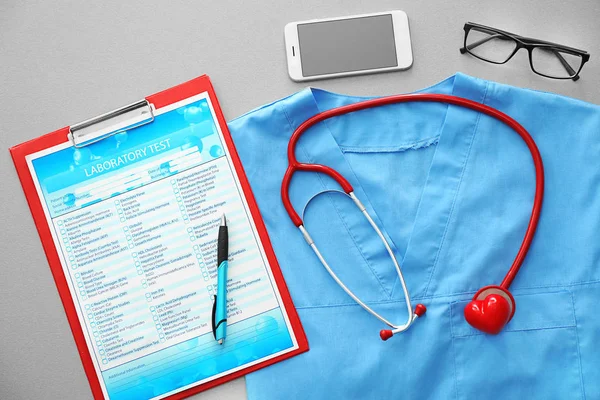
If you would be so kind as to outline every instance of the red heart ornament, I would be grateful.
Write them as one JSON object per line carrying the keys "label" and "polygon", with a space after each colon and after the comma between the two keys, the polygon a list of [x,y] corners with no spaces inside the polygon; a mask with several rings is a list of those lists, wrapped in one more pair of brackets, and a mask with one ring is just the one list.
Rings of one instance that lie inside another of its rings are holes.
{"label": "red heart ornament", "polygon": [[509,302],[502,296],[498,294],[490,294],[482,300],[473,300],[467,304],[464,310],[464,315],[467,322],[476,329],[489,334],[498,334],[510,319],[511,311]]}

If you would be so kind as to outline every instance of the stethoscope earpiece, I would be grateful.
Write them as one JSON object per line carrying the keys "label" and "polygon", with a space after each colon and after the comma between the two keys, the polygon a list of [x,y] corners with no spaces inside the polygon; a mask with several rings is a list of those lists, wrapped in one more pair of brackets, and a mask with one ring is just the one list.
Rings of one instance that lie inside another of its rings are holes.
{"label": "stethoscope earpiece", "polygon": [[[417,304],[413,313],[413,322],[418,318],[423,316],[426,313],[427,309],[425,305],[418,303],[420,304]],[[385,330],[381,330],[380,333],[380,338],[384,341],[388,340],[390,338],[396,333],[401,332],[401,330],[391,330],[387,329]]]}

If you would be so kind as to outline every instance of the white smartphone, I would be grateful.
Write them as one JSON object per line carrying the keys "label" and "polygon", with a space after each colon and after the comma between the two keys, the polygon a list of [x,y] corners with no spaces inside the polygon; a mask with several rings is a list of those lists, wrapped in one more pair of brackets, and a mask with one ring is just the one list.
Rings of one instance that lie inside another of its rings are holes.
{"label": "white smartphone", "polygon": [[285,40],[289,77],[295,81],[301,81],[406,69],[411,67],[413,60],[408,19],[406,12],[396,10],[392,11],[335,18],[310,20],[290,23],[285,26]]}

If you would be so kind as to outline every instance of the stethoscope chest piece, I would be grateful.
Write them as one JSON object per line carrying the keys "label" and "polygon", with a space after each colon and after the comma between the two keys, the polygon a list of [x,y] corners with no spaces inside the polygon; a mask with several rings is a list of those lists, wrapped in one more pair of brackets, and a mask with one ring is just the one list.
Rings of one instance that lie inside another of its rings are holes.
{"label": "stethoscope chest piece", "polygon": [[464,307],[464,315],[467,322],[476,329],[489,334],[498,334],[512,318],[516,309],[515,299],[509,291],[500,286],[494,285],[490,285],[482,288],[476,293],[471,301]]}

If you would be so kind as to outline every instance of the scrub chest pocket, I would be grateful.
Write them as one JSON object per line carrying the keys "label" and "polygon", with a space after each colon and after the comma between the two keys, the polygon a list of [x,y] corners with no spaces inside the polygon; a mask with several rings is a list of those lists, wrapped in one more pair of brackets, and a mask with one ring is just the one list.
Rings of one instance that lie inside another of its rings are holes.
{"label": "scrub chest pocket", "polygon": [[464,319],[463,312],[466,301],[451,303],[451,329],[455,364],[456,398],[461,399],[481,399],[489,395],[501,399],[584,399],[584,394],[576,319],[572,294],[566,291],[514,296],[518,307],[514,317],[499,336],[486,335],[472,328]]}

